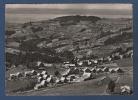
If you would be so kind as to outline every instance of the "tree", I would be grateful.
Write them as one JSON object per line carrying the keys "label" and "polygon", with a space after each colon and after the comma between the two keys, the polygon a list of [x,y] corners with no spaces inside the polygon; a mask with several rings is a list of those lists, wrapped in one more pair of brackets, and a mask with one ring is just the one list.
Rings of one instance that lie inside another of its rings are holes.
{"label": "tree", "polygon": [[33,61],[31,56],[33,55],[32,52],[34,52],[38,51],[38,49],[36,45],[36,41],[35,43],[33,40],[29,40],[27,41],[23,41],[20,43],[20,47],[19,48],[21,53],[20,54],[21,60],[22,58],[22,54],[21,54],[24,50],[25,54],[25,61],[24,62],[28,65],[30,61]]}
{"label": "tree", "polygon": [[60,72],[58,71],[56,71],[54,72],[55,76],[59,76],[60,74]]}
{"label": "tree", "polygon": [[67,50],[63,51],[60,55],[65,58],[65,61],[70,61],[71,63],[74,59],[74,54],[70,51]]}

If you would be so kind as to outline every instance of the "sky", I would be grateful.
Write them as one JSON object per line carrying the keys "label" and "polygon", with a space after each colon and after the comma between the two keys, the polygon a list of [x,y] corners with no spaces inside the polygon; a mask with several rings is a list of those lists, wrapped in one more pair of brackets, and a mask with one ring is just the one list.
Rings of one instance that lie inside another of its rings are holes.
{"label": "sky", "polygon": [[5,7],[6,13],[5,12],[6,17],[6,21],[11,21],[15,22],[19,21],[19,22],[31,20],[45,20],[50,19],[61,16],[74,15],[86,15],[93,16],[106,17],[113,18],[132,17],[132,4],[6,4],[6,9]]}

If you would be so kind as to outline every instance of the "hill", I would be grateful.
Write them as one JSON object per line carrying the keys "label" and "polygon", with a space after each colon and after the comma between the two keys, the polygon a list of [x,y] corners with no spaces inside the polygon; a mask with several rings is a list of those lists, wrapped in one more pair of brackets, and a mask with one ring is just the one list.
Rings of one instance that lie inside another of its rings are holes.
{"label": "hill", "polygon": [[[6,48],[16,49],[14,53],[18,50],[22,51],[23,52],[31,52],[44,51],[39,49],[45,49],[46,51],[53,50],[55,53],[54,57],[55,56],[61,54],[57,54],[65,51],[70,51],[76,56],[80,57],[80,55],[82,56],[91,55],[95,55],[100,56],[107,55],[111,52],[116,48],[121,47],[125,47],[125,48],[129,47],[126,45],[130,44],[131,48],[133,44],[132,41],[132,19],[124,18],[125,19],[118,18],[116,19],[102,18],[94,16],[83,16],[77,15],[75,16],[65,16],[54,18],[56,19],[45,20],[34,22],[29,22],[22,24],[6,24]],[[53,52],[49,53],[48,54],[51,56]],[[44,53],[48,56],[47,54],[46,52],[41,52]],[[9,53],[8,49],[6,53]]]}

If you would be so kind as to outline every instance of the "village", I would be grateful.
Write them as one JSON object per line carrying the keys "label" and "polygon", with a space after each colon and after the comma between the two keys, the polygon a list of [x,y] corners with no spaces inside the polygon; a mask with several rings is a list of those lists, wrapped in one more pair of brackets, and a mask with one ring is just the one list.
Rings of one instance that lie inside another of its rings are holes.
{"label": "village", "polygon": [[[103,75],[101,79],[101,81],[107,78],[108,75],[113,74],[120,74],[127,73],[124,69],[117,66],[113,67],[108,66],[108,67],[103,65],[106,64],[114,63],[115,60],[117,60],[131,58],[132,60],[133,54],[133,50],[130,48],[129,47],[126,51],[122,52],[121,49],[119,49],[111,55],[103,58],[93,59],[82,60],[75,58],[73,59],[77,62],[75,63],[70,63],[69,61],[65,62],[62,64],[60,64],[60,68],[58,69],[64,69],[64,71],[59,70],[52,73],[52,74],[48,72],[47,68],[53,67],[53,64],[49,64],[41,61],[36,62],[36,70],[34,69],[32,70],[22,71],[14,73],[10,73],[8,77],[7,76],[8,81],[15,81],[27,79],[31,79],[35,80],[35,83],[30,90],[32,90],[33,88],[34,91],[43,89],[49,87],[58,87],[58,86],[70,84],[77,83],[90,80],[95,80],[96,78],[100,78],[97,76],[101,74]],[[125,85],[120,86],[120,90],[118,94],[127,95],[125,94],[129,95],[132,94],[132,87],[124,84]],[[115,91],[114,92],[115,86],[111,83],[114,82],[114,84],[118,81],[119,77],[118,77],[114,80],[110,78],[108,79],[110,79],[109,83],[113,85],[107,87],[106,90],[108,94],[113,94]],[[27,90],[18,90],[18,92],[24,92]],[[16,68],[18,66],[12,65],[11,69],[12,68]],[[27,91],[29,91],[28,89]]]}

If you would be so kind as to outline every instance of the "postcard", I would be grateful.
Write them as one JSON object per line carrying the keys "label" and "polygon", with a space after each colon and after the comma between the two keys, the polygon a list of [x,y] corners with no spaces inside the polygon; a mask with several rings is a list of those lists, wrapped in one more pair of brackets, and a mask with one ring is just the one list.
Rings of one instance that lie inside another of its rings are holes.
{"label": "postcard", "polygon": [[45,3],[41,4],[5,4],[5,54],[6,58],[5,63],[6,63],[5,74],[5,92],[6,96],[83,96],[106,95],[133,95],[134,91],[133,86],[133,4],[127,3],[75,3],[67,4],[69,3],[59,4],[61,3],[53,4],[49,4]]}

